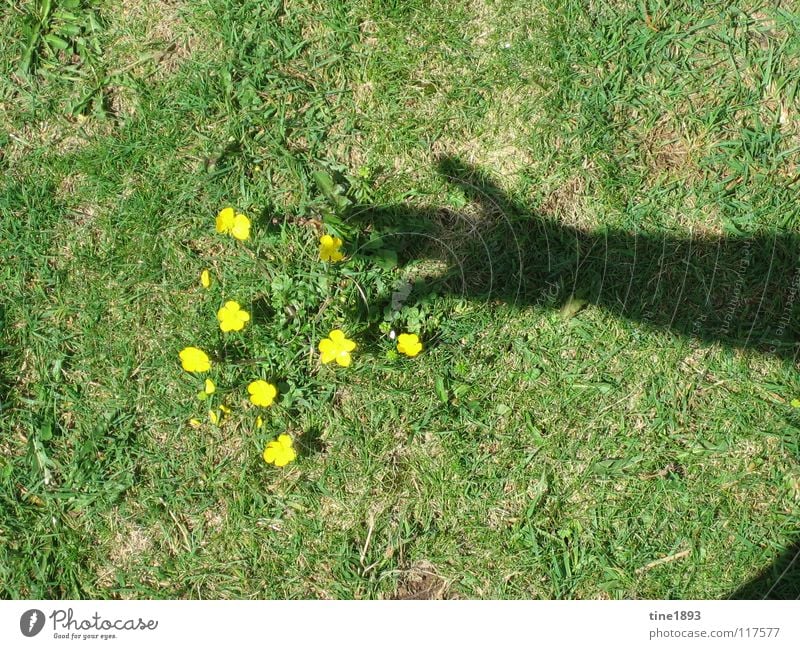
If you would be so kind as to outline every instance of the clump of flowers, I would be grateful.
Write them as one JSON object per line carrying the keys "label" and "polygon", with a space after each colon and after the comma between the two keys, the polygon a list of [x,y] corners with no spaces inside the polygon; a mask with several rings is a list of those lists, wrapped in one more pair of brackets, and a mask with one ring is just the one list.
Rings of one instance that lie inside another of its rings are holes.
{"label": "clump of flowers", "polygon": [[422,351],[423,347],[417,334],[409,334],[403,333],[398,336],[397,341],[397,351],[410,357],[415,357]]}
{"label": "clump of flowers", "polygon": [[268,407],[272,405],[277,395],[277,390],[275,386],[261,379],[249,383],[247,390],[250,395],[250,400],[255,406]]}
{"label": "clump of flowers", "polygon": [[224,332],[235,331],[239,331],[243,329],[246,323],[250,320],[250,314],[246,311],[235,301],[227,301],[224,306],[219,309],[217,315],[219,321],[220,329]]}
{"label": "clump of flowers", "polygon": [[241,213],[236,213],[232,207],[226,207],[219,212],[216,218],[216,229],[218,233],[225,234],[229,234],[235,238],[242,241],[247,240],[250,236],[251,223],[248,217]]}
{"label": "clump of flowers", "polygon": [[[357,348],[356,342],[348,338],[343,329],[334,329],[317,344],[322,364],[335,363],[342,367],[349,367],[352,362],[352,354]],[[251,223],[248,217],[231,207],[224,207],[216,216],[215,226],[218,233],[231,236],[240,241],[249,240],[251,233]],[[291,435],[281,433],[276,439],[267,443],[263,453],[264,462],[282,468],[298,458]],[[215,312],[221,332],[242,331],[251,320],[251,314],[236,301],[228,300]],[[198,396],[199,401],[207,401],[207,420],[213,425],[219,425],[231,413],[231,409],[217,398],[217,385],[212,378],[206,377]],[[247,383],[247,391],[250,404],[259,408],[269,408],[274,405],[278,396],[278,388],[267,380],[257,379]],[[198,347],[190,346],[183,349],[179,354],[182,366],[187,372],[202,373],[210,371],[212,364],[208,354]],[[325,233],[319,240],[319,259],[324,262],[339,262],[345,259],[342,239]],[[397,350],[389,353],[395,356],[399,353],[415,358],[424,348],[417,334],[401,334],[397,340]],[[212,282],[211,272],[206,268],[200,272],[200,285],[205,289],[210,289]],[[266,428],[264,417],[259,414],[255,419],[254,425],[256,432]],[[200,429],[204,425],[200,418],[193,418],[188,421],[190,427]],[[238,348],[245,340],[231,341],[226,338],[225,347],[229,344]],[[291,390],[285,396],[287,406],[291,402],[295,391]],[[278,283],[273,281],[273,291],[280,291],[274,288]],[[324,283],[323,292],[329,284]],[[227,357],[224,351],[220,357]]]}
{"label": "clump of flowers", "polygon": [[207,354],[197,347],[185,347],[179,354],[182,364],[183,370],[190,372],[198,372],[202,373],[210,370],[211,364],[210,360]]}
{"label": "clump of flowers", "polygon": [[335,360],[337,364],[344,367],[348,367],[351,363],[351,357],[350,352],[354,351],[357,346],[355,342],[348,339],[343,331],[339,329],[335,329],[329,333],[328,337],[320,341],[318,348],[321,354],[321,359],[322,363],[326,364]]}
{"label": "clump of flowers", "polygon": [[265,461],[278,467],[284,466],[296,459],[297,454],[293,446],[293,440],[289,435],[283,434],[274,441],[268,443],[263,453],[263,457]]}
{"label": "clump of flowers", "polygon": [[344,254],[339,250],[343,244],[342,238],[332,237],[331,235],[325,234],[320,239],[320,244],[319,255],[321,260],[327,262],[336,262],[340,261],[344,258]]}

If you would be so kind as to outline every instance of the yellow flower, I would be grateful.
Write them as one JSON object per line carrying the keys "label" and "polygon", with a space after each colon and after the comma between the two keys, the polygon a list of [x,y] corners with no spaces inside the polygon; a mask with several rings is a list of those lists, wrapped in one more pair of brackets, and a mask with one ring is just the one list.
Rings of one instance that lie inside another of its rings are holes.
{"label": "yellow flower", "polygon": [[210,395],[214,393],[215,391],[215,384],[211,379],[207,378],[206,380],[205,378],[204,390],[205,394]]}
{"label": "yellow flower", "polygon": [[274,385],[259,379],[248,384],[248,391],[250,395],[250,400],[254,405],[259,406],[268,407],[272,405],[277,394],[277,390]]}
{"label": "yellow flower", "polygon": [[319,253],[321,261],[332,262],[336,262],[340,261],[344,258],[344,254],[339,249],[343,244],[342,239],[325,234],[320,239],[320,248]]}
{"label": "yellow flower", "polygon": [[182,364],[183,369],[190,372],[205,372],[209,370],[211,366],[209,358],[205,352],[195,347],[186,347],[179,354]]}
{"label": "yellow flower", "polygon": [[206,289],[210,287],[211,281],[209,270],[205,269],[201,272],[200,279],[201,285]]}
{"label": "yellow flower", "polygon": [[796,398],[791,401],[791,406],[794,408],[800,408],[800,399]]}
{"label": "yellow flower", "polygon": [[397,351],[410,357],[414,357],[421,351],[423,347],[417,334],[399,334],[397,341]]}
{"label": "yellow flower", "polygon": [[200,428],[202,424],[199,419],[193,418],[189,420],[189,425],[193,428]]}
{"label": "yellow flower", "polygon": [[217,424],[219,421],[219,417],[217,413],[213,410],[209,410],[208,413],[209,420],[210,420],[212,424]]}
{"label": "yellow flower", "polygon": [[219,233],[226,234],[230,233],[233,227],[235,216],[234,208],[228,207],[221,210],[216,217],[216,231]]}
{"label": "yellow flower", "polygon": [[292,445],[292,438],[288,435],[284,434],[279,436],[277,440],[269,442],[266,447],[263,454],[265,462],[273,464],[278,467],[282,467],[295,460],[297,455]]}
{"label": "yellow flower", "polygon": [[234,331],[239,331],[243,329],[246,322],[250,321],[250,314],[243,310],[236,301],[227,301],[224,306],[219,309],[217,316],[220,323],[220,327],[223,332]]}
{"label": "yellow flower", "polygon": [[228,207],[220,211],[216,218],[216,229],[218,233],[229,234],[240,240],[245,240],[249,238],[251,224],[249,218],[245,215],[241,213],[235,213],[234,208]]}
{"label": "yellow flower", "polygon": [[241,213],[237,213],[234,219],[234,222],[231,231],[232,236],[241,241],[247,240],[250,236],[250,231],[251,223],[248,217]]}
{"label": "yellow flower", "polygon": [[219,408],[222,413],[229,414],[231,413],[231,409],[225,405],[220,403]]}
{"label": "yellow flower", "polygon": [[259,429],[263,427],[263,418],[259,415],[256,419],[255,425]]}
{"label": "yellow flower", "polygon": [[354,341],[347,339],[343,331],[337,329],[329,332],[329,337],[320,341],[319,346],[319,350],[321,353],[321,361],[326,364],[334,360],[341,366],[348,367],[351,363],[351,359],[350,352],[356,349],[357,345]]}

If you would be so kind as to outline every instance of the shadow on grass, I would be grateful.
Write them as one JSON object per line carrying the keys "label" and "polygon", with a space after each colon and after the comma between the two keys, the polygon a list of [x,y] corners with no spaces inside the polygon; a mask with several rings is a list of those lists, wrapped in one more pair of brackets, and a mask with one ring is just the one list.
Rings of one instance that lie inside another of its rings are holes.
{"label": "shadow on grass", "polygon": [[785,549],[775,561],[759,575],[752,580],[735,591],[729,598],[733,599],[772,599],[777,600],[800,599],[800,541]]}
{"label": "shadow on grass", "polygon": [[[437,289],[470,298],[504,302],[521,306],[542,305],[560,308],[571,301],[575,306],[594,305],[613,314],[655,328],[732,348],[753,348],[796,364],[800,344],[800,236],[793,233],[761,233],[753,236],[679,235],[646,231],[625,231],[613,228],[585,231],[539,214],[533,215],[511,200],[479,171],[451,157],[440,161],[440,173],[463,190],[480,209],[472,216],[439,209],[414,209],[399,205],[384,207],[359,206],[348,215],[351,220],[401,227],[390,236],[406,243],[398,256],[425,257],[440,261],[449,269],[435,280],[441,284]],[[408,251],[408,241],[417,241],[415,249]]]}
{"label": "shadow on grass", "polygon": [[[521,306],[539,305],[576,311],[590,304],[645,326],[733,349],[752,349],[775,356],[795,370],[800,350],[800,238],[796,233],[765,232],[744,236],[623,230],[610,227],[589,231],[562,223],[545,214],[534,214],[509,199],[485,174],[455,158],[443,158],[438,170],[449,182],[461,188],[473,206],[459,213],[444,209],[413,209],[400,204],[386,207],[361,206],[352,210],[347,218],[388,230],[386,246],[396,237],[399,261],[423,258],[433,259],[446,270],[434,280],[438,292]],[[797,598],[800,594],[800,541],[787,548],[767,570],[730,596],[734,598]],[[797,427],[790,426],[783,442],[788,450],[797,449]]]}
{"label": "shadow on grass", "polygon": [[325,451],[325,442],[321,439],[322,429],[318,427],[310,427],[303,432],[297,439],[297,446],[302,457],[309,457]]}

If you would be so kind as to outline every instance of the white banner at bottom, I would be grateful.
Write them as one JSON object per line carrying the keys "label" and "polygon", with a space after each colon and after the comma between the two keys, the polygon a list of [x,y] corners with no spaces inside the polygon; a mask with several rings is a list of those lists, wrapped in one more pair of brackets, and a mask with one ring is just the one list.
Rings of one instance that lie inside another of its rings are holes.
{"label": "white banner at bottom", "polygon": [[800,601],[338,601],[4,601],[0,603],[0,647],[50,647],[105,646],[120,649],[129,647],[150,648],[221,644],[230,646],[309,647],[346,646],[350,649],[441,647],[543,647],[579,643],[583,646],[625,648],[690,646],[695,647],[800,647]]}

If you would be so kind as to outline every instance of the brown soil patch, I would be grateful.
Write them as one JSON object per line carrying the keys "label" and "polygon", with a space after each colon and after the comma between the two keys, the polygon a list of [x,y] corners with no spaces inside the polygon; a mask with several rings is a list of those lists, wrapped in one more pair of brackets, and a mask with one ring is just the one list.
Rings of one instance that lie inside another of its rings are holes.
{"label": "brown soil patch", "polygon": [[435,572],[432,565],[423,561],[405,572],[396,591],[390,598],[396,600],[433,600],[458,599],[450,590],[447,582]]}

